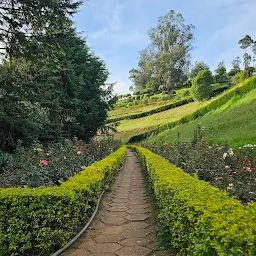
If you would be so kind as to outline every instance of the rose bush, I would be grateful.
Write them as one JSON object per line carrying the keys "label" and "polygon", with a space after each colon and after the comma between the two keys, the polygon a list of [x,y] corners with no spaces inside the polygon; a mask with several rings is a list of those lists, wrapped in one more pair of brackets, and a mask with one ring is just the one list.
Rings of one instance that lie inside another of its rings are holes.
{"label": "rose bush", "polygon": [[117,150],[121,145],[120,141],[115,140],[112,138],[108,137],[97,140],[93,140],[87,144],[80,140],[75,139],[71,140],[66,140],[61,143],[56,143],[50,144],[46,147],[37,142],[35,142],[28,148],[23,147],[21,141],[19,144],[15,152],[11,154],[5,154],[3,163],[0,167],[1,178],[0,183],[0,187],[10,187],[27,186],[32,188],[42,186],[52,186],[59,185],[70,177],[74,176],[74,174],[82,171],[86,166],[90,165],[94,162],[103,159],[104,157]]}
{"label": "rose bush", "polygon": [[226,190],[230,194],[245,203],[256,200],[256,145],[246,145],[240,148],[235,151],[226,145],[226,146],[215,145],[209,146],[206,142],[204,138],[203,138],[195,145],[188,143],[178,143],[173,145],[169,144],[154,144],[156,145],[141,144],[145,147],[162,156],[191,175],[197,175],[199,178],[208,182],[214,186],[222,190]]}

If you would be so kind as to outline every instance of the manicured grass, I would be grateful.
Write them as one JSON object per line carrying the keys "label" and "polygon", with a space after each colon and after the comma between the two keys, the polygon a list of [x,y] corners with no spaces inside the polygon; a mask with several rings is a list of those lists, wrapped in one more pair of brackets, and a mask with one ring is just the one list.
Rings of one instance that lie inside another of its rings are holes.
{"label": "manicured grass", "polygon": [[165,111],[148,116],[136,119],[130,120],[126,120],[120,121],[120,124],[117,129],[118,133],[115,136],[119,139],[120,139],[124,142],[125,142],[131,137],[137,134],[150,130],[159,126],[179,119],[187,115],[192,113],[201,107],[207,104],[210,101],[205,101],[207,102],[194,102],[178,107]]}
{"label": "manicured grass", "polygon": [[136,105],[128,107],[121,107],[115,108],[115,109],[108,112],[108,119],[111,119],[125,116],[135,114],[137,114],[149,111],[168,104],[169,104],[176,101],[172,99],[167,101],[153,102],[147,105]]}
{"label": "manicured grass", "polygon": [[[246,95],[233,98],[221,107],[216,110],[210,112],[204,116],[198,118],[188,123],[181,125],[175,127],[146,140],[151,143],[160,142],[171,142],[173,143],[179,141],[190,141],[193,136],[194,130],[199,124],[203,131],[203,135],[209,143],[225,143],[226,141],[234,148],[251,143],[255,144],[256,140],[256,88]],[[178,136],[178,131],[180,135]]]}

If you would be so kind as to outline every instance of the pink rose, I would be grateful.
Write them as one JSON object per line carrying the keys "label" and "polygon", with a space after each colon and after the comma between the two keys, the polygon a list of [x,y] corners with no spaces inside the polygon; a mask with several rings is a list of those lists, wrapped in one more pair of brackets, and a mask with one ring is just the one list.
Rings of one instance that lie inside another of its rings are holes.
{"label": "pink rose", "polygon": [[46,160],[41,160],[40,163],[41,166],[47,166],[48,165],[48,161]]}

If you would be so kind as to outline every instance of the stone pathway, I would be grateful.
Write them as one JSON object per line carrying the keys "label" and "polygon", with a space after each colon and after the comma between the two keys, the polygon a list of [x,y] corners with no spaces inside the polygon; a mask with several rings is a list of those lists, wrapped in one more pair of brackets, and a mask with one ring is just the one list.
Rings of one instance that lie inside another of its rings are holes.
{"label": "stone pathway", "polygon": [[145,187],[143,181],[143,176],[140,164],[136,156],[132,151],[128,150],[127,157],[124,168],[120,172],[110,192],[106,193],[102,200],[98,213],[91,226],[71,249],[62,255],[65,256],[90,256],[94,255],[101,256],[160,256],[174,255],[165,251],[156,251],[157,244],[156,235],[156,229],[151,216],[151,206],[150,197],[145,194]]}

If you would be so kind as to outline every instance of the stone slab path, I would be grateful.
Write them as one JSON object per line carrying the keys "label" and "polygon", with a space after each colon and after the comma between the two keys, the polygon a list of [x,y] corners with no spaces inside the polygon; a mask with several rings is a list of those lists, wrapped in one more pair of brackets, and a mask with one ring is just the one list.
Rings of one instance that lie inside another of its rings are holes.
{"label": "stone slab path", "polygon": [[140,164],[135,154],[131,151],[127,149],[127,156],[124,167],[120,172],[110,192],[106,193],[102,200],[98,213],[91,226],[70,250],[63,254],[63,256],[91,256],[95,255],[100,256],[161,256],[174,255],[166,251],[156,251],[157,244],[156,233],[156,229],[152,219],[151,212],[152,205],[150,197],[146,194],[142,171]]}

